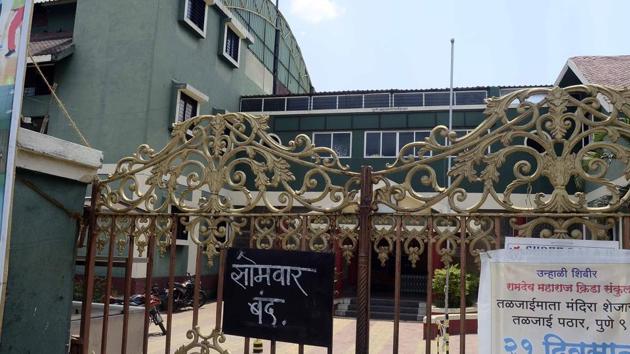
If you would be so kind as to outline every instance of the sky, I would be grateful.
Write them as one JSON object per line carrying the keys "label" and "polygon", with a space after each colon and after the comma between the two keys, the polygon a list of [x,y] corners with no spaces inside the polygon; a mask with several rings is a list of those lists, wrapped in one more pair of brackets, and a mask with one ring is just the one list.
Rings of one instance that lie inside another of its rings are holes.
{"label": "sky", "polygon": [[286,18],[300,46],[314,87],[318,91],[364,89],[414,89],[445,88],[449,86],[450,55],[450,39],[455,37],[454,85],[458,87],[473,86],[508,85],[512,86],[553,84],[568,57],[586,55],[615,55],[630,54],[630,1],[622,0],[458,0],[280,0],[280,9]]}

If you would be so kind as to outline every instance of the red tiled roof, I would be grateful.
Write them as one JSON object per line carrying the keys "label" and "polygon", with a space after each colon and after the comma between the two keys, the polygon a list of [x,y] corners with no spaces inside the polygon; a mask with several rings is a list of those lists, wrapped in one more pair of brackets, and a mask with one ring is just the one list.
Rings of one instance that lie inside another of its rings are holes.
{"label": "red tiled roof", "polygon": [[583,83],[604,85],[619,88],[630,87],[630,55],[622,55],[618,56],[583,56],[573,57],[569,59],[578,71],[583,77],[587,82]]}

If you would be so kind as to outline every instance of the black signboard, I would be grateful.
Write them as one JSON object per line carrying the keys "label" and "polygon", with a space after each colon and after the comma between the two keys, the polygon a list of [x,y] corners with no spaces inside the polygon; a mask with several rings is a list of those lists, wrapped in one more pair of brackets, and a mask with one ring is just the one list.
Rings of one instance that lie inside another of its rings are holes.
{"label": "black signboard", "polygon": [[332,253],[324,253],[270,250],[240,249],[232,248],[228,250],[224,281],[224,305],[223,330],[226,334],[319,346],[330,346],[332,339],[332,322],[334,257]]}

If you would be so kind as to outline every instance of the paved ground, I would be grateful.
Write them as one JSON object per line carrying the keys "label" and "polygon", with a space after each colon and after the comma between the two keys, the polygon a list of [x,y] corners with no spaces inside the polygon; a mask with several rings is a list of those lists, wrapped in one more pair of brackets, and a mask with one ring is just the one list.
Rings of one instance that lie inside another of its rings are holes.
{"label": "paved ground", "polygon": [[[355,334],[355,319],[335,318],[333,328],[333,353],[354,354]],[[393,322],[372,320],[370,331],[370,353],[387,354],[392,352],[393,334]],[[414,322],[400,322],[400,348],[399,353],[403,354],[412,353],[425,353],[425,342],[422,338],[422,324]],[[186,337],[186,331],[192,327],[192,310],[173,314],[173,331],[171,353],[181,346],[191,342]],[[161,336],[159,328],[151,324],[149,342],[149,354],[165,353],[165,336]],[[204,306],[200,311],[200,326],[209,334],[214,326],[216,304],[212,303]],[[228,336],[223,348],[229,349],[231,354],[244,353],[244,341],[242,337]],[[477,335],[468,335],[466,339],[466,354],[477,354]],[[298,353],[297,345],[286,343],[277,343],[277,353]],[[459,353],[459,336],[453,336],[451,340],[451,353]],[[305,353],[326,353],[326,348],[310,347],[305,347]],[[264,353],[269,353],[269,342],[264,340]],[[434,346],[433,353],[438,353]]]}

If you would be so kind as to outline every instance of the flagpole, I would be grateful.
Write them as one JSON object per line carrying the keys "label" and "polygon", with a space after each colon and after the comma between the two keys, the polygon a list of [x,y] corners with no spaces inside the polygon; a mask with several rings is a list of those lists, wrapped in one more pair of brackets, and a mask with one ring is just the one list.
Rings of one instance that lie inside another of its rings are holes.
{"label": "flagpole", "polygon": [[[454,73],[453,75],[454,69],[454,44],[455,40],[453,37],[450,41],[451,45],[451,50],[450,73],[450,79],[449,102],[449,106],[448,125],[449,133],[453,128],[453,104],[454,98],[453,79]],[[449,156],[448,163],[448,172],[447,170],[448,178],[448,188],[451,184],[451,177],[448,173],[451,168],[452,160]],[[448,146],[450,142],[447,137]]]}
{"label": "flagpole", "polygon": [[[449,303],[448,305],[449,298],[450,276],[450,263],[446,270],[446,274],[444,292],[445,323],[443,325],[443,331],[442,336],[444,353],[449,354],[449,337],[448,333],[449,323]],[[454,93],[453,89],[454,47],[454,38],[450,39],[451,47],[450,77],[449,107],[448,131],[451,132],[453,128],[453,123],[452,119],[453,113],[453,101]],[[451,156],[448,156],[448,168],[446,172],[448,180],[448,187],[451,187],[451,178],[450,173],[452,161]],[[447,248],[450,248],[450,241],[447,239]],[[447,136],[446,142],[450,146],[450,141]]]}

